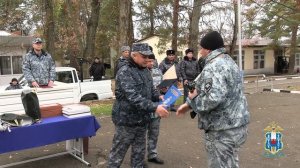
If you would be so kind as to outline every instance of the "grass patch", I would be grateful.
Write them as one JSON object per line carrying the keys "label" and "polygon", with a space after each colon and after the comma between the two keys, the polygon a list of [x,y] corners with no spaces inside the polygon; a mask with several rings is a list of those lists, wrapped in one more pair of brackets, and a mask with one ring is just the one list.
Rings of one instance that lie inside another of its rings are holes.
{"label": "grass patch", "polygon": [[298,85],[294,86],[287,86],[287,90],[294,91],[300,91],[300,86]]}
{"label": "grass patch", "polygon": [[176,106],[178,106],[182,104],[183,104],[183,96],[180,96],[180,97],[175,103]]}
{"label": "grass patch", "polygon": [[92,114],[96,116],[110,116],[112,113],[112,108],[113,104],[92,104],[91,106],[90,104]]}

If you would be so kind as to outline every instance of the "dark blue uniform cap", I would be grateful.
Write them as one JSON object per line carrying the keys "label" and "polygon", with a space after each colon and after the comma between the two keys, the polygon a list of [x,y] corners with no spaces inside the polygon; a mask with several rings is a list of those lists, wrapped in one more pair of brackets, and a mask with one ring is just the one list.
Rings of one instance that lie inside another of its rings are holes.
{"label": "dark blue uniform cap", "polygon": [[146,56],[148,56],[153,55],[152,51],[150,49],[148,44],[146,43],[136,43],[132,44],[132,52],[138,52],[143,55]]}

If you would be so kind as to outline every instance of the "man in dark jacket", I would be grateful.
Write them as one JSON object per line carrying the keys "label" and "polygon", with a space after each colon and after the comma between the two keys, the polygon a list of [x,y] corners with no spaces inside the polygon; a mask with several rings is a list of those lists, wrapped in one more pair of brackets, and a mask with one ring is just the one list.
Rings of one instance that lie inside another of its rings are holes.
{"label": "man in dark jacket", "polygon": [[180,70],[183,81],[184,87],[184,103],[186,99],[188,94],[188,83],[194,81],[194,79],[198,76],[199,72],[199,66],[197,62],[197,60],[193,55],[194,51],[191,49],[187,49],[185,52],[186,56],[184,58],[181,63]]}
{"label": "man in dark jacket", "polygon": [[89,73],[90,71],[90,76],[93,77],[93,80],[96,81],[102,80],[102,76],[106,75],[105,74],[105,71],[104,64],[100,62],[99,58],[97,57],[96,57],[90,68]]}
{"label": "man in dark jacket", "polygon": [[[159,64],[159,68],[164,75],[170,67],[171,68],[174,64],[176,70],[177,80],[179,82],[183,81],[182,80],[182,78],[180,72],[180,65],[177,60],[175,55],[176,51],[172,49],[168,49],[166,52],[167,57]],[[171,104],[170,107],[170,111],[176,112],[174,111],[178,110],[174,107],[174,104]],[[176,88],[177,87],[177,83],[175,83]]]}
{"label": "man in dark jacket", "polygon": [[120,58],[118,58],[115,64],[114,73],[114,77],[116,77],[117,72],[125,63],[125,59],[126,61],[129,57],[130,53],[130,47],[128,46],[122,46],[121,49],[122,56],[121,54]]}
{"label": "man in dark jacket", "polygon": [[112,148],[110,152],[108,164],[108,168],[116,168],[120,167],[127,151],[130,146],[132,146],[131,163],[131,167],[141,168],[145,167],[144,162],[146,144],[145,143],[146,139],[145,138],[147,125],[150,121],[151,114],[155,112],[160,117],[168,117],[168,111],[161,105],[159,105],[159,93],[153,86],[153,81],[150,73],[147,67],[147,57],[152,54],[147,43],[138,43],[134,45],[133,43],[131,56],[126,60],[124,65],[118,70],[116,77],[116,87],[115,91],[116,99],[113,106],[112,115],[112,120],[115,125],[115,134],[113,140]]}

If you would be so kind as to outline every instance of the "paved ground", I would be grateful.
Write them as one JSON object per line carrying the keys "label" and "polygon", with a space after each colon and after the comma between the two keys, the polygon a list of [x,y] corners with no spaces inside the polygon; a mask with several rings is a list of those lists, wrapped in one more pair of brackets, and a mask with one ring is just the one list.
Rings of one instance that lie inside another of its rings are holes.
{"label": "paved ground", "polygon": [[[251,113],[251,123],[249,126],[249,136],[247,141],[241,149],[240,154],[240,168],[272,168],[277,167],[296,168],[300,168],[300,148],[299,144],[300,136],[300,124],[299,120],[300,104],[300,94],[273,93],[265,92],[247,95],[249,105],[249,109]],[[161,127],[161,132],[159,140],[159,150],[160,157],[166,161],[165,165],[160,166],[149,164],[149,167],[156,168],[156,167],[177,168],[203,168],[207,167],[206,159],[206,155],[203,143],[203,132],[197,129],[197,121],[189,118],[189,115],[179,118],[172,113],[169,118],[162,120]],[[96,167],[100,168],[105,167],[107,158],[111,145],[114,127],[109,116],[105,118],[99,118],[102,128],[98,131],[97,136],[92,138],[90,142],[90,152],[85,159],[92,163],[92,167]],[[284,129],[283,134],[283,141],[284,147],[283,152],[286,156],[282,158],[266,158],[263,156],[264,150],[264,133],[263,129],[272,121],[276,122]],[[39,148],[17,152],[9,153],[0,155],[0,163],[4,164],[53,153],[63,151],[64,147],[64,143],[60,143]],[[29,163],[13,167],[16,168],[48,168],[52,167],[59,168],[79,168],[87,167],[66,154],[65,156],[58,157]],[[130,166],[129,156],[130,152],[129,150],[122,167],[126,168]]]}

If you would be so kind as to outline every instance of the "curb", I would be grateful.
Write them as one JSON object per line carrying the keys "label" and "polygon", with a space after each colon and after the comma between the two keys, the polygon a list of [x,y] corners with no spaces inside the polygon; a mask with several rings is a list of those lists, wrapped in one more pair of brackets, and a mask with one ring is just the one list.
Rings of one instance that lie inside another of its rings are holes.
{"label": "curb", "polygon": [[[273,81],[277,81],[291,79],[300,79],[300,76],[296,77],[292,77],[278,78],[274,78]],[[266,80],[265,78],[265,80],[251,81],[244,81],[244,83],[254,83],[259,82],[257,83],[262,82],[272,81],[270,79]]]}
{"label": "curb", "polygon": [[300,91],[292,91],[288,90],[276,89],[270,89],[264,88],[263,91],[266,91],[280,93],[278,92],[283,93],[289,93],[300,94]]}

